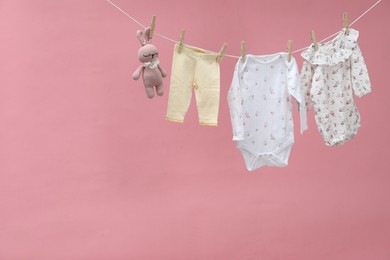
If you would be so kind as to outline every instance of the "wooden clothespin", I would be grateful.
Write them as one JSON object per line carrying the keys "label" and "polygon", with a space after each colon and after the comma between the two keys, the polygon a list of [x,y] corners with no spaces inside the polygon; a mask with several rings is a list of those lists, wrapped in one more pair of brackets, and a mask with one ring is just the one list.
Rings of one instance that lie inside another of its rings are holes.
{"label": "wooden clothespin", "polygon": [[224,54],[227,48],[227,43],[224,43],[216,59],[216,62],[219,63],[222,59],[224,56]]}
{"label": "wooden clothespin", "polygon": [[181,53],[184,43],[184,40],[185,30],[182,30],[179,37],[179,44],[178,53]]}
{"label": "wooden clothespin", "polygon": [[245,62],[246,54],[246,43],[247,42],[243,41],[241,43],[241,60],[243,64]]}
{"label": "wooden clothespin", "polygon": [[313,29],[310,33],[312,42],[316,52],[317,50],[318,52],[318,44],[316,40],[314,31]]}
{"label": "wooden clothespin", "polygon": [[288,62],[292,61],[291,60],[292,52],[292,40],[288,40],[287,51],[288,49]]}
{"label": "wooden clothespin", "polygon": [[152,16],[151,24],[150,26],[149,39],[151,40],[153,36],[155,28],[155,24],[156,16]]}
{"label": "wooden clothespin", "polygon": [[348,19],[348,14],[349,13],[345,12],[343,14],[343,20],[344,24],[343,25],[345,29],[345,34],[349,35],[347,34],[349,34],[349,28],[348,30],[349,26]]}

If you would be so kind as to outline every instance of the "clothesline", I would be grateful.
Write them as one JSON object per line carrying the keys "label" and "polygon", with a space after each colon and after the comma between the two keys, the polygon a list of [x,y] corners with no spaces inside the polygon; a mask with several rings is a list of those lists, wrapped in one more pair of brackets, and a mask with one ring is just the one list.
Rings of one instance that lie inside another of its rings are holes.
{"label": "clothesline", "polygon": [[[109,0],[105,0],[109,3],[138,25],[144,29],[147,28],[143,25],[133,17]],[[364,12],[357,18],[352,22],[350,24],[351,27],[354,24],[369,12],[377,5],[383,0],[379,0]],[[179,42],[173,39],[158,33],[153,33],[156,35],[162,38],[172,42],[178,44]],[[319,43],[323,42],[337,35],[340,31],[337,31],[337,32],[317,42]],[[294,51],[291,53],[297,53],[309,48],[311,45],[308,46]],[[224,54],[224,56],[232,58],[240,58],[240,56],[232,55],[228,54]],[[213,53],[217,52],[206,50]]]}

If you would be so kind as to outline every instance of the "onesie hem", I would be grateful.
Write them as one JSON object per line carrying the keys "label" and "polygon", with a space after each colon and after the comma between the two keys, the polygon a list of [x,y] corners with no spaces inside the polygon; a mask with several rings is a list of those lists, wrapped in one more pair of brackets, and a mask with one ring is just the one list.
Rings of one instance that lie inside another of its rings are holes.
{"label": "onesie hem", "polygon": [[[292,147],[294,143],[294,135],[287,137],[282,145],[272,151],[266,152],[258,152],[251,147],[246,144],[237,142],[237,147],[241,152],[245,150],[252,154],[255,157],[249,161],[243,156],[247,170],[252,172],[262,167],[267,166],[285,167],[288,166],[288,160]],[[284,161],[278,154],[278,152],[286,150],[284,149],[288,149],[287,157]]]}
{"label": "onesie hem", "polygon": [[336,138],[333,138],[333,140],[329,141],[328,140],[325,144],[328,146],[336,146],[341,145],[345,143],[353,138],[357,135],[358,129],[348,134],[343,135]]}

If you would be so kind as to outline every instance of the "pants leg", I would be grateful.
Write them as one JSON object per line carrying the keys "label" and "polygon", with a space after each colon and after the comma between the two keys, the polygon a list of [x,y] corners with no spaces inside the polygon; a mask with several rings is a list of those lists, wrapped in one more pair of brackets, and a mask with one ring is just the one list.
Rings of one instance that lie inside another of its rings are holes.
{"label": "pants leg", "polygon": [[177,53],[178,45],[175,45],[172,65],[170,87],[169,91],[168,106],[166,117],[166,119],[171,121],[178,122],[183,122],[186,114],[188,110],[192,96],[192,88],[194,79],[194,75],[196,60],[185,52]]}
{"label": "pants leg", "polygon": [[196,102],[198,110],[199,118],[199,123],[202,125],[217,126],[218,122],[219,103],[220,97],[220,72],[219,63],[216,62],[216,55],[206,55],[199,60],[197,65],[195,77],[195,83],[197,86],[195,89]]}

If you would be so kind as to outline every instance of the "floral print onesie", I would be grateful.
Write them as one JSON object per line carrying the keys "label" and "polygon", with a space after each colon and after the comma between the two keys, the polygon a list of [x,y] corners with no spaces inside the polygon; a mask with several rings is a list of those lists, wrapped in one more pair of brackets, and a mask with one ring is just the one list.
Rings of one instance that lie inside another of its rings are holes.
{"label": "floral print onesie", "polygon": [[244,63],[240,58],[236,65],[228,95],[228,101],[231,118],[233,133],[233,138],[244,159],[247,170],[252,171],[264,166],[273,166],[282,167],[287,166],[290,152],[294,142],[294,129],[292,111],[292,98],[294,97],[296,101],[300,103],[301,129],[301,133],[307,129],[306,114],[306,110],[302,96],[302,92],[299,73],[297,64],[293,56],[289,62],[287,53],[277,53],[268,55],[254,55],[248,54]]}
{"label": "floral print onesie", "polygon": [[353,29],[349,28],[349,33],[343,30],[331,41],[318,45],[319,49],[316,52],[312,47],[305,51],[301,54],[304,59],[303,67],[301,73],[301,81],[307,110],[312,106],[314,108],[317,127],[325,142],[329,146],[342,144],[349,140],[355,136],[360,126],[360,116],[353,98],[353,93],[359,97],[363,96],[371,91],[371,86],[365,62],[357,42],[359,32]]}

